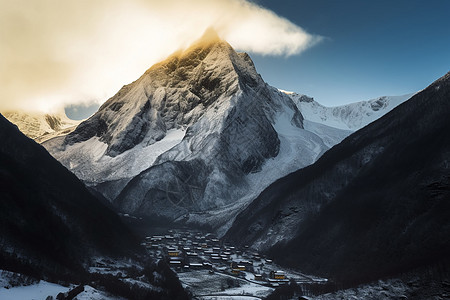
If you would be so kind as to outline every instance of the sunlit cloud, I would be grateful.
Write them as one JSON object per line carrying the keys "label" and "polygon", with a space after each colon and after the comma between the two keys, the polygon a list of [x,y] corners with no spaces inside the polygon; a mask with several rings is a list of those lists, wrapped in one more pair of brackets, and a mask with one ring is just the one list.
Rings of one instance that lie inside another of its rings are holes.
{"label": "sunlit cloud", "polygon": [[322,38],[307,33],[297,25],[254,3],[242,0],[167,0],[163,1],[143,0],[35,0],[0,0],[0,110],[17,109],[35,109],[48,110],[70,104],[81,103],[104,102],[122,86],[136,79],[153,64],[163,59],[176,50],[186,47],[201,36],[208,27],[214,27],[222,38],[227,40],[236,50],[259,54],[288,56],[298,54],[317,43]]}

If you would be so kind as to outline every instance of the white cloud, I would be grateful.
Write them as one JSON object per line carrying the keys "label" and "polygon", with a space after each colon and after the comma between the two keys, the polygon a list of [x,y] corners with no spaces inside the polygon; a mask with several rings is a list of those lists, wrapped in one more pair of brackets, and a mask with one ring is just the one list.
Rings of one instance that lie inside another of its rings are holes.
{"label": "white cloud", "polygon": [[35,0],[0,0],[0,110],[22,108],[47,110],[53,107],[74,103],[92,102],[93,98],[100,103],[110,97],[123,85],[135,80],[150,66],[180,48],[185,47],[201,36],[208,27],[214,27],[222,37],[238,50],[268,55],[297,55],[321,39],[307,33],[298,26],[268,10],[248,1],[240,0],[167,0],[163,1],[149,0]]}

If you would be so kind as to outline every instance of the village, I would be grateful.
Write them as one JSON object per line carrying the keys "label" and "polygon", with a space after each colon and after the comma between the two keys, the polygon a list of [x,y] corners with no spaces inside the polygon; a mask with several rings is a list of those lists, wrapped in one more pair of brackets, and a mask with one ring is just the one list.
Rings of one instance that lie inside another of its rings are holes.
{"label": "village", "polygon": [[155,235],[146,237],[142,244],[153,258],[165,260],[177,274],[185,287],[189,289],[197,296],[215,296],[226,295],[230,296],[237,293],[255,297],[264,297],[271,293],[275,288],[293,281],[301,285],[313,282],[322,282],[327,279],[313,277],[289,270],[282,270],[279,266],[275,265],[271,259],[253,251],[247,246],[240,248],[224,243],[213,234],[181,230],[169,230],[165,235]]}

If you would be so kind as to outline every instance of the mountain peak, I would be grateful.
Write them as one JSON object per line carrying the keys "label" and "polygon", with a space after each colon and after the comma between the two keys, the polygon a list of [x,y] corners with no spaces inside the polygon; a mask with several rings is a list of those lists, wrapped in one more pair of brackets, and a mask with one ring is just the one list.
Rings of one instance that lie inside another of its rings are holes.
{"label": "mountain peak", "polygon": [[195,44],[200,43],[208,44],[217,42],[222,41],[217,32],[213,27],[208,27],[203,34],[197,41]]}
{"label": "mountain peak", "polygon": [[179,58],[183,57],[187,57],[192,55],[197,56],[201,52],[206,55],[213,49],[216,52],[228,53],[235,52],[231,46],[227,41],[222,39],[214,28],[210,27],[205,30],[202,36],[191,44],[188,48],[173,55],[168,58],[175,57]]}
{"label": "mountain peak", "polygon": [[247,55],[239,54],[225,41],[221,39],[213,28],[208,28],[200,39],[185,50],[176,52],[164,60],[152,66],[136,81],[123,87],[120,91],[101,106],[98,112],[72,134],[68,135],[65,139],[69,145],[97,136],[104,142],[108,144],[107,154],[113,157],[130,149],[140,143],[150,145],[162,139],[166,134],[168,130],[174,129],[185,128],[195,123],[203,115],[203,111],[213,104],[220,105],[216,102],[219,98],[226,102],[242,88],[255,88],[259,85],[264,85],[251,60]]}

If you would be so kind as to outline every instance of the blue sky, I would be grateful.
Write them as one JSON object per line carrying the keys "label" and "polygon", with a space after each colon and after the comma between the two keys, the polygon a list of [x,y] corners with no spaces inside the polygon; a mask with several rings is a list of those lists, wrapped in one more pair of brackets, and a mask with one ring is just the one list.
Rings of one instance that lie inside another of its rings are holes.
{"label": "blue sky", "polygon": [[309,95],[324,105],[332,106],[369,99],[384,95],[399,95],[414,92],[422,89],[450,70],[450,1],[442,0],[420,1],[421,0],[398,1],[333,1],[317,0],[313,1],[291,0],[274,1],[270,0],[260,0],[255,2],[300,26],[310,33],[326,37],[322,42],[299,55],[288,57],[279,57],[256,55],[251,55],[259,72],[268,83],[279,88]]}

